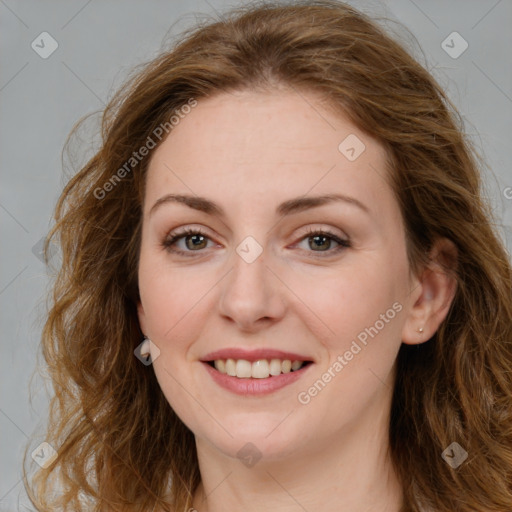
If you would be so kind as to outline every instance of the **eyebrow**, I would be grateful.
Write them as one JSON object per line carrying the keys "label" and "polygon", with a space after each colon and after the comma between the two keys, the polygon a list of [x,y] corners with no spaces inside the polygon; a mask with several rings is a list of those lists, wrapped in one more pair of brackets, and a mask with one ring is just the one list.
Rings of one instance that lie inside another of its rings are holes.
{"label": "eyebrow", "polygon": [[[358,200],[352,197],[341,194],[328,194],[320,196],[294,198],[281,203],[276,209],[276,214],[281,217],[286,216],[313,208],[336,202],[343,202],[357,207],[366,213],[371,214],[369,208]],[[207,214],[221,217],[225,217],[225,213],[221,206],[210,200],[204,197],[179,194],[168,194],[158,199],[150,209],[149,217],[163,204],[174,203],[184,204],[190,208],[203,212]]]}

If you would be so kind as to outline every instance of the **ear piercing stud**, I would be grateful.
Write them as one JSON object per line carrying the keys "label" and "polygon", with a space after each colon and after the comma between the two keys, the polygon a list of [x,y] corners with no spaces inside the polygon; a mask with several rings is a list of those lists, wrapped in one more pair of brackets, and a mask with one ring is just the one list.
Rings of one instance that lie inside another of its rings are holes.
{"label": "ear piercing stud", "polygon": [[417,332],[421,334],[421,332],[422,334],[424,330],[423,327],[421,327],[417,329]]}

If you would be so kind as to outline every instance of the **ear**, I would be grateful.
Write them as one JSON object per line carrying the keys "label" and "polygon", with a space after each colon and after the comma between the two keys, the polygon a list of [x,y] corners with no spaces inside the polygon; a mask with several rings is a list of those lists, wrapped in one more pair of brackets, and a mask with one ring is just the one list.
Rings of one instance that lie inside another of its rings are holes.
{"label": "ear", "polygon": [[437,240],[430,253],[430,262],[424,268],[412,284],[415,300],[410,309],[402,331],[402,342],[410,345],[422,343],[429,340],[435,333],[447,315],[456,292],[457,284],[455,277],[458,253],[454,243],[445,238]]}
{"label": "ear", "polygon": [[137,303],[137,314],[141,330],[144,335],[145,336],[149,336],[148,335],[145,312],[141,302],[139,298],[139,300]]}

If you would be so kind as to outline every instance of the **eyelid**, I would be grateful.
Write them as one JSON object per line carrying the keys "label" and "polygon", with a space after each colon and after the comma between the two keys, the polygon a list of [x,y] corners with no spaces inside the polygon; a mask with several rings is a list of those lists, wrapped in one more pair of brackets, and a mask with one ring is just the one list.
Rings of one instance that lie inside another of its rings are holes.
{"label": "eyelid", "polygon": [[323,233],[331,235],[329,236],[337,237],[341,239],[349,239],[348,235],[338,228],[336,232],[335,229],[337,229],[332,227],[319,224],[312,224],[314,225],[309,225],[304,228],[300,231],[300,235],[301,239],[308,235],[310,236],[320,232]]}

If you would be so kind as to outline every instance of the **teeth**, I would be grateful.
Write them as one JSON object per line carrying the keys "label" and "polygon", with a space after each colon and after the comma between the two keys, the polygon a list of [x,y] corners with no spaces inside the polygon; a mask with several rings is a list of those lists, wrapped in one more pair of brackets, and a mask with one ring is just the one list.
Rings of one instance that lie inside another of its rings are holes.
{"label": "teeth", "polygon": [[231,359],[225,360],[214,360],[214,367],[221,373],[240,378],[255,378],[259,379],[271,376],[276,376],[281,374],[299,370],[303,365],[305,361],[298,361],[271,359],[270,361],[263,359],[252,362],[241,359],[237,360]]}
{"label": "teeth", "polygon": [[240,378],[249,378],[251,377],[252,369],[252,365],[249,361],[243,360],[237,360],[236,363],[236,376]]}
{"label": "teeth", "polygon": [[291,370],[292,362],[289,360],[284,360],[282,364],[282,372],[285,373],[289,373]]}
{"label": "teeth", "polygon": [[270,362],[270,374],[274,376],[278,375],[281,373],[282,365],[281,361],[278,359],[272,359]]}
{"label": "teeth", "polygon": [[[269,378],[269,364],[267,360],[259,360],[254,362],[250,365],[251,370],[250,371],[251,375],[250,376],[254,378]],[[238,374],[237,372],[237,376],[239,376]],[[244,362],[248,363],[247,361]]]}
{"label": "teeth", "polygon": [[294,361],[291,365],[291,370],[294,371],[299,370],[303,363],[300,361]]}
{"label": "teeth", "polygon": [[226,361],[222,360],[216,360],[215,363],[215,368],[221,373],[225,374],[226,372]]}
{"label": "teeth", "polygon": [[225,365],[225,369],[227,374],[231,376],[236,376],[236,361],[232,359],[227,359]]}

